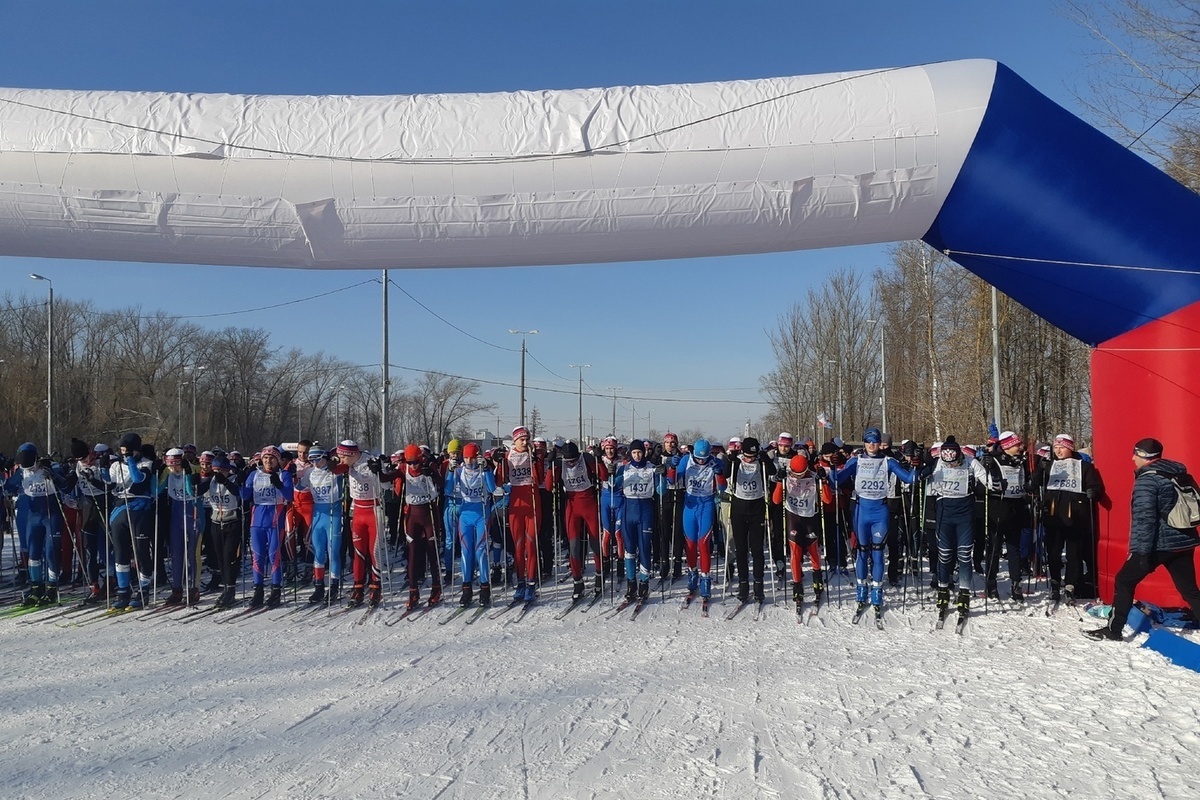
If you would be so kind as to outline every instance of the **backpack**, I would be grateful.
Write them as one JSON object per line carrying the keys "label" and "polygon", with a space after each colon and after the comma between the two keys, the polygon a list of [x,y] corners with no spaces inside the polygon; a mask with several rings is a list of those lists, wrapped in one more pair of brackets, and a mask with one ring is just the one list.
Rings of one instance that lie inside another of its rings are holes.
{"label": "backpack", "polygon": [[1168,525],[1174,529],[1191,530],[1200,524],[1200,495],[1191,476],[1186,473],[1180,476],[1168,476],[1176,494],[1176,500],[1166,519]]}

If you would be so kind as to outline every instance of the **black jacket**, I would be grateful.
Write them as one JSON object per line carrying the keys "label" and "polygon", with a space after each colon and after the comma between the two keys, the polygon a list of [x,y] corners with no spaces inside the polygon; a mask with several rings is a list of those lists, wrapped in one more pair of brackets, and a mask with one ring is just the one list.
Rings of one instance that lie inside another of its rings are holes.
{"label": "black jacket", "polygon": [[1182,476],[1187,473],[1183,464],[1165,459],[1157,459],[1136,470],[1131,502],[1130,553],[1149,554],[1154,552],[1175,551],[1196,547],[1200,542],[1194,529],[1190,530],[1176,529],[1167,524],[1167,516],[1176,502],[1176,493],[1171,481],[1171,476]]}

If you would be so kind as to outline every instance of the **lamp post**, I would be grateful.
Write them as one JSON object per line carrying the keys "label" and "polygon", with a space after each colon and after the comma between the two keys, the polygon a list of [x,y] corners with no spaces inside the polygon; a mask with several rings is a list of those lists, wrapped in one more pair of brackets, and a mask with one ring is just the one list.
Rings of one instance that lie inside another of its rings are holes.
{"label": "lamp post", "polygon": [[343,393],[346,388],[344,384],[338,387],[335,406],[335,436],[338,444],[343,440],[342,429],[342,397]]}
{"label": "lamp post", "polygon": [[192,436],[191,443],[198,446],[197,439],[197,382],[199,377],[199,373],[207,369],[206,365],[193,365],[192,370]]}
{"label": "lamp post", "polygon": [[529,335],[535,335],[540,332],[536,329],[525,331],[509,329],[507,333],[515,335],[521,335],[522,339],[521,352],[521,369],[519,415],[519,426],[525,426],[525,411],[526,393],[525,388],[526,366],[526,337]]}
{"label": "lamp post", "polygon": [[884,432],[888,431],[886,404],[886,380],[885,357],[885,329],[883,320],[869,319],[865,321],[870,324],[876,324],[879,326],[880,348],[880,376],[881,384],[880,388],[881,428]]}
{"label": "lamp post", "polygon": [[53,372],[51,363],[53,350],[53,283],[51,279],[35,273],[31,273],[30,278],[36,281],[44,281],[48,283],[47,320],[47,379],[46,412],[46,433],[47,443],[46,456],[53,452]]}
{"label": "lamp post", "polygon": [[445,405],[449,398],[437,398],[437,428],[435,438],[435,444],[439,453],[444,450],[443,435]]}
{"label": "lamp post", "polygon": [[574,368],[578,369],[578,392],[579,414],[579,437],[578,442],[581,448],[584,442],[583,429],[583,413],[582,390],[583,383],[582,380],[582,370],[585,368],[590,368],[591,364],[570,364],[568,368]]}
{"label": "lamp post", "polygon": [[617,397],[616,392],[622,389],[624,387],[616,386],[610,386],[605,389],[613,391],[612,422],[611,435],[615,437],[616,435],[616,415]]}
{"label": "lamp post", "polygon": [[840,362],[835,359],[827,359],[828,363],[834,364],[838,379],[837,384],[837,404],[836,411],[838,430],[838,438],[844,442],[843,415],[843,405],[842,378],[840,366]]}

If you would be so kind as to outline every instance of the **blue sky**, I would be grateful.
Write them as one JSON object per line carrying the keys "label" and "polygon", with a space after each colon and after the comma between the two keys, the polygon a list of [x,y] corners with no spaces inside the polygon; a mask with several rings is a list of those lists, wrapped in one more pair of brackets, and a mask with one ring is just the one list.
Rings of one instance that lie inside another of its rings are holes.
{"label": "blue sky", "polygon": [[[940,2],[686,2],[593,4],[577,2],[205,2],[10,2],[0,31],[0,83],[12,87],[288,94],[391,94],[498,91],[727,80],[900,66],[976,56],[1000,60],[1065,108],[1078,111],[1074,93],[1086,87],[1088,56],[1098,45],[1046,0],[1012,0],[1002,3]],[[821,251],[645,263],[504,269],[391,271],[391,278],[417,299],[478,338],[519,351],[520,341],[509,329],[542,331],[529,339],[528,404],[540,408],[549,433],[573,434],[577,427],[576,371],[569,364],[590,364],[583,379],[605,399],[584,398],[584,413],[599,435],[611,428],[611,387],[619,386],[618,433],[628,435],[632,413],[642,436],[648,421],[658,430],[696,427],[725,438],[765,410],[756,386],[773,365],[766,332],[779,314],[831,271],[847,266],[868,272],[887,263],[887,247],[865,246]],[[25,277],[33,270],[53,279],[57,297],[91,300],[102,309],[132,305],[183,315],[239,311],[330,292],[376,276],[375,272],[280,270],[0,258],[4,289],[40,297],[42,288]],[[195,320],[200,325],[266,326],[279,346],[327,352],[362,365],[380,362],[379,288],[369,285],[282,309]],[[448,327],[393,288],[391,299],[391,363],[440,370],[488,381],[515,383],[519,378],[519,354],[480,344]],[[483,397],[498,404],[502,428],[516,423],[518,389],[485,384]],[[637,325],[652,329],[656,343],[646,354],[620,351],[621,332]],[[357,308],[343,332],[304,323],[330,309]],[[393,380],[414,375],[393,370]]]}

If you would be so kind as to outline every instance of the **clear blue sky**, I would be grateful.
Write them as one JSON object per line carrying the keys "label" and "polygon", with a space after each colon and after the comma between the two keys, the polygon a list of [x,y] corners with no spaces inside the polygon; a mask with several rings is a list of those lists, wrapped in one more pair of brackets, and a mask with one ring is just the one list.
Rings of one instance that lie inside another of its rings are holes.
{"label": "clear blue sky", "polygon": [[[945,2],[614,2],[303,2],[46,2],[6,2],[0,36],[1,84],[11,87],[281,94],[391,94],[504,91],[741,79],[899,66],[974,57],[999,59],[1066,108],[1078,111],[1073,93],[1086,85],[1087,56],[1098,44],[1058,12],[1053,0],[1010,0],[1004,3]],[[646,414],[656,429],[697,427],[726,438],[765,410],[756,386],[773,365],[766,330],[805,290],[833,270],[848,266],[868,272],[887,262],[887,247],[858,247],[760,256],[548,268],[391,271],[392,278],[420,301],[482,340],[520,349],[509,329],[540,329],[529,341],[528,402],[541,410],[550,434],[571,435],[577,428],[577,397],[540,389],[576,390],[574,363],[591,364],[583,378],[609,399],[584,398],[584,417],[594,416],[597,435],[611,428],[612,399],[606,387],[621,386],[617,433],[628,436],[632,407],[636,407],[638,434],[646,433]],[[368,272],[281,270],[0,258],[4,289],[39,296],[43,289],[25,276],[33,270],[52,278],[58,297],[91,300],[102,309],[132,305],[179,315],[237,311],[329,292],[378,275]],[[369,285],[279,310],[195,320],[199,325],[267,326],[279,346],[325,351],[359,364],[379,364],[379,288]],[[391,363],[440,370],[488,381],[517,382],[520,354],[485,346],[451,329],[393,289],[391,303]],[[303,324],[304,318],[334,306],[359,308],[353,332],[337,333]],[[618,352],[618,331],[632,324],[651,326],[661,343],[645,355]],[[720,336],[687,342],[687,329],[722,330],[730,312],[763,335],[754,343]],[[485,385],[484,397],[498,403],[503,428],[515,424],[518,390]],[[738,403],[668,402],[696,398],[731,399]]]}

